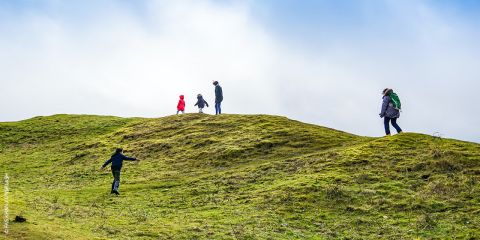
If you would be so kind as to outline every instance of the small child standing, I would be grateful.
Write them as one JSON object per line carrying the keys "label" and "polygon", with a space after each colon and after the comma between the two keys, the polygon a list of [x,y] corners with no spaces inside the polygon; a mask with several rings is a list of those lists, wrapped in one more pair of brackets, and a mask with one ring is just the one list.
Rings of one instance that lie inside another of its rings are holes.
{"label": "small child standing", "polygon": [[182,112],[183,115],[185,112],[185,106],[184,95],[180,95],[180,99],[177,106],[177,114],[178,116],[179,112]]}
{"label": "small child standing", "polygon": [[198,94],[197,97],[197,103],[193,106],[197,106],[198,104],[199,112],[199,113],[203,113],[203,109],[205,106],[206,104],[206,107],[209,107],[208,103],[204,100],[202,95],[200,94]]}

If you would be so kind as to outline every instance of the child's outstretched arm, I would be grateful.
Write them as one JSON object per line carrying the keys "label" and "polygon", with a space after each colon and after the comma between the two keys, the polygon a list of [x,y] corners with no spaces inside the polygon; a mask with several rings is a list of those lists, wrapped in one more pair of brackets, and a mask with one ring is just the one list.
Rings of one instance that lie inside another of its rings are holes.
{"label": "child's outstretched arm", "polygon": [[129,157],[122,155],[123,160],[134,161],[138,160],[137,159],[132,157]]}
{"label": "child's outstretched arm", "polygon": [[108,159],[110,160],[104,161],[106,162],[102,165],[101,169],[103,169],[109,164],[112,162],[112,158]]}
{"label": "child's outstretched arm", "polygon": [[205,103],[208,108],[209,106],[209,104],[204,100]]}

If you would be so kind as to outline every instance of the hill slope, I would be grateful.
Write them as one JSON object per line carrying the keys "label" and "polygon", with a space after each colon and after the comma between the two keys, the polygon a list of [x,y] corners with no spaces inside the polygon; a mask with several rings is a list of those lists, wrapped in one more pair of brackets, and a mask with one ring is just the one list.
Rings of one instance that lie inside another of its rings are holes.
{"label": "hill slope", "polygon": [[[384,138],[368,138],[290,120],[282,117],[231,115],[214,116],[193,114],[155,119],[65,115],[41,117],[14,123],[0,123],[0,173],[10,175],[10,219],[20,214],[28,218],[26,223],[10,223],[10,239],[133,239],[305,239],[354,238],[358,239],[449,238],[480,238],[480,145],[410,133]],[[127,154],[143,159],[140,164],[125,163],[122,171],[121,196],[110,196],[111,172],[98,170],[117,145],[123,147]]]}

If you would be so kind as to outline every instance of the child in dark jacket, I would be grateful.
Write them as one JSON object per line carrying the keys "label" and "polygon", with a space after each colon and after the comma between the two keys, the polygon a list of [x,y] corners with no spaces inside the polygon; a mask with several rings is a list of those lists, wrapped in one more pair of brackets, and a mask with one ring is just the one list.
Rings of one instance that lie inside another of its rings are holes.
{"label": "child in dark jacket", "polygon": [[119,188],[120,178],[120,173],[123,163],[124,160],[133,161],[139,161],[138,159],[130,157],[125,156],[122,154],[123,150],[123,149],[119,148],[117,148],[115,152],[111,157],[111,158],[104,163],[101,168],[103,170],[107,165],[111,163],[111,169],[114,179],[112,183],[111,193],[116,193],[114,194],[119,195],[118,188]]}
{"label": "child in dark jacket", "polygon": [[182,112],[183,115],[185,112],[185,106],[184,95],[180,95],[180,99],[177,105],[177,115],[180,113],[178,112]]}
{"label": "child in dark jacket", "polygon": [[200,94],[198,94],[197,97],[197,103],[193,106],[198,106],[199,110],[199,113],[203,113],[203,109],[205,106],[206,104],[206,107],[209,107],[209,104],[204,100],[202,95]]}

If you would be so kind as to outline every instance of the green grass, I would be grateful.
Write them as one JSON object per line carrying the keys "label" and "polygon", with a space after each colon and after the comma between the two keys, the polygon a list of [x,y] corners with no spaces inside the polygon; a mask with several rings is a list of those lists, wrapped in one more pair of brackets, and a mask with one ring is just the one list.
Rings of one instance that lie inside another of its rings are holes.
{"label": "green grass", "polygon": [[[416,239],[480,239],[480,144],[471,143],[411,133],[381,138],[361,137],[327,128],[306,124],[281,117],[262,115],[230,115],[214,116],[194,114],[153,119],[68,115],[35,118],[13,123],[0,123],[0,174],[8,173],[10,177],[10,220],[20,214],[27,218],[27,223],[10,223],[10,233],[6,239]],[[141,158],[140,164],[126,162],[122,171],[121,196],[110,196],[111,173],[107,170],[99,171],[100,166],[118,146],[125,148],[125,154]]]}

